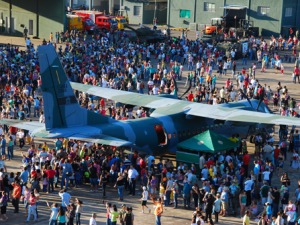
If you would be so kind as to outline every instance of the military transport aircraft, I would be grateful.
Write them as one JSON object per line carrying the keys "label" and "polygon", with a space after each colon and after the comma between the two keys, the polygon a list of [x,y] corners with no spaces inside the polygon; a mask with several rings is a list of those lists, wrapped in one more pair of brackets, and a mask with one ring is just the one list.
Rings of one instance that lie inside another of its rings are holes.
{"label": "military transport aircraft", "polygon": [[[150,117],[138,119],[122,121],[115,120],[81,107],[78,103],[70,83],[65,73],[55,50],[51,45],[38,47],[38,53],[42,83],[42,90],[44,105],[45,124],[34,122],[6,119],[1,121],[0,123],[16,127],[22,129],[29,130],[32,136],[46,138],[52,138],[63,137],[115,146],[132,146],[136,149],[147,153],[160,154],[166,151],[171,152],[175,152],[178,143],[199,133],[206,129],[221,124],[227,124],[232,125],[222,129],[234,129],[237,127],[243,127],[248,130],[252,126],[256,126],[260,124],[272,124],[293,125],[300,126],[300,119],[289,117],[283,117],[272,114],[264,104],[259,105],[259,112],[250,107],[247,101],[233,104],[221,105],[209,105],[150,95],[143,95],[131,92],[127,92],[75,83],[72,84],[73,88],[90,94],[99,96],[127,104],[142,106],[153,109]],[[258,102],[252,102],[256,106]]]}

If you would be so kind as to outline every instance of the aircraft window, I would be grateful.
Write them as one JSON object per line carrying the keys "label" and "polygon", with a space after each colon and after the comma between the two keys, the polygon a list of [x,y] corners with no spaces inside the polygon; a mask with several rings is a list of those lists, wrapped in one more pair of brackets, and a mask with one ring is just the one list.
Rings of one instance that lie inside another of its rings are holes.
{"label": "aircraft window", "polygon": [[167,143],[167,136],[162,125],[155,125],[154,128],[156,132],[158,140],[159,145],[166,145]]}

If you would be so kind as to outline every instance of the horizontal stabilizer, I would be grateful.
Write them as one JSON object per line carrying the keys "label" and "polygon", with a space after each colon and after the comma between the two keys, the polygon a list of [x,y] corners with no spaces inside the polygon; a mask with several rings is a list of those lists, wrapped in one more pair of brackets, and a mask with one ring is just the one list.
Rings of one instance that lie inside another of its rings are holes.
{"label": "horizontal stabilizer", "polygon": [[124,140],[109,136],[105,135],[96,135],[98,136],[90,137],[77,137],[79,136],[74,137],[70,137],[70,139],[80,140],[82,141],[94,143],[106,145],[118,147],[124,146],[128,146],[132,145],[132,143],[128,141]]}
{"label": "horizontal stabilizer", "polygon": [[22,120],[8,119],[3,119],[1,120],[0,121],[0,125],[5,125],[15,127],[19,129],[27,130],[31,132],[32,131],[40,128],[41,129],[45,128],[45,124],[44,123],[40,123],[36,121],[26,121]]}

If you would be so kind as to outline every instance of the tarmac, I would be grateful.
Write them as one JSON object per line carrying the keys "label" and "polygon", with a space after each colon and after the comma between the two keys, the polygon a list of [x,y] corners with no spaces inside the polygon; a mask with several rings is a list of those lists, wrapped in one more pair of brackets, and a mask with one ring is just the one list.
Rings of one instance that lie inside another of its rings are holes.
{"label": "tarmac", "polygon": [[[155,224],[155,218],[153,214],[153,204],[149,201],[149,206],[152,210],[152,213],[141,213],[140,201],[141,193],[137,184],[137,192],[136,196],[129,196],[125,191],[124,201],[119,202],[116,189],[110,186],[107,187],[107,196],[104,200],[102,197],[102,193],[99,189],[96,193],[88,191],[90,186],[86,185],[80,188],[72,188],[69,193],[70,193],[73,199],[76,197],[82,200],[84,205],[84,208],[81,221],[83,225],[87,225],[93,211],[97,213],[97,224],[104,225],[106,220],[105,215],[105,205],[106,201],[116,204],[119,210],[122,203],[132,207],[135,216],[134,225],[149,225]],[[285,70],[285,74],[275,74],[273,69],[268,69],[266,73],[261,73],[258,68],[256,78],[263,84],[265,83],[271,86],[272,90],[275,91],[277,83],[281,81],[283,86],[287,85],[290,95],[296,99],[299,99],[300,92],[299,91],[300,84],[292,84],[292,75],[293,63],[284,63]],[[186,210],[182,208],[183,203],[180,198],[178,210],[171,207],[166,207],[162,217],[162,224],[165,225],[169,224],[176,225],[186,225],[191,224],[192,210]],[[46,206],[45,201],[61,203],[60,199],[58,195],[58,188],[55,193],[45,194],[41,192],[41,199],[38,206],[39,216],[38,222],[31,221],[30,224],[39,225],[44,225],[49,223],[50,210]],[[22,204],[20,204],[20,214],[14,214],[11,204],[9,203],[7,216],[9,217],[8,221],[0,221],[0,224],[11,225],[25,224],[26,217],[24,208]],[[15,153],[16,157],[11,161],[6,161],[7,169],[9,171],[20,171],[21,161],[21,153],[17,146],[15,149]],[[293,196],[293,192],[297,187],[297,181],[299,178],[299,171],[293,170],[289,167],[288,159],[284,166],[284,171],[288,171],[292,183],[290,196]],[[25,48],[25,43],[24,38],[5,36],[0,36],[0,43],[18,45],[22,48]],[[221,217],[219,220],[219,224],[223,225],[231,224],[233,225],[242,224],[242,221],[240,217],[229,217]],[[224,85],[227,78],[231,78],[231,74],[218,79],[218,86],[223,83]],[[279,186],[279,178],[276,173],[273,176],[273,184]],[[35,39],[31,39],[35,46],[41,44],[43,40]],[[178,82],[179,88],[183,89],[185,81],[185,80]],[[191,39],[196,37],[191,30],[188,34]],[[241,69],[241,61],[238,61],[237,69]],[[253,151],[253,147],[249,143],[250,151]],[[251,224],[255,224],[257,223],[251,220]],[[44,140],[36,140],[37,143]],[[184,72],[185,77],[188,72]],[[249,61],[247,66],[251,65]],[[174,36],[178,36],[176,32]],[[291,157],[290,152],[288,157]],[[52,142],[50,139],[48,143]],[[24,149],[27,150],[26,146]]]}

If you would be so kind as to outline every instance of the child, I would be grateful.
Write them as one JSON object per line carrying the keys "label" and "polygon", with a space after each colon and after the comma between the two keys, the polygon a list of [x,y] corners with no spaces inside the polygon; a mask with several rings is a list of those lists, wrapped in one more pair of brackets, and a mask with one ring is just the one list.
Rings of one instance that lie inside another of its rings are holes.
{"label": "child", "polygon": [[272,213],[272,211],[271,204],[268,202],[265,203],[266,207],[266,212],[268,219],[271,219]]}
{"label": "child", "polygon": [[164,185],[162,182],[160,183],[159,196],[160,198],[165,200],[164,203],[166,206],[165,189]]}
{"label": "child", "polygon": [[284,73],[284,67],[282,63],[280,66],[281,75],[282,74]]}
{"label": "child", "polygon": [[144,208],[146,207],[148,210],[150,214],[151,209],[149,208],[148,208],[147,204],[148,196],[148,192],[146,187],[144,185],[143,187],[143,191],[141,201],[142,201],[141,203],[142,209],[142,213],[144,213]]}
{"label": "child", "polygon": [[48,173],[44,173],[43,176],[43,183],[42,181],[43,188],[43,192],[47,192],[48,181],[47,174]]}

